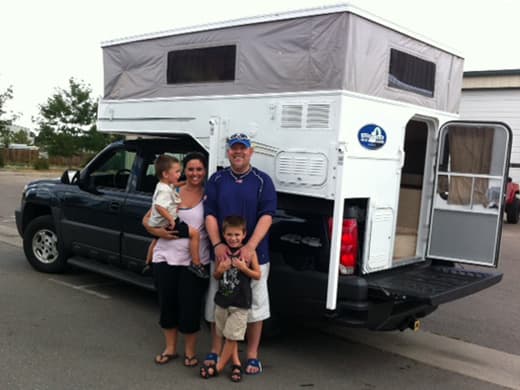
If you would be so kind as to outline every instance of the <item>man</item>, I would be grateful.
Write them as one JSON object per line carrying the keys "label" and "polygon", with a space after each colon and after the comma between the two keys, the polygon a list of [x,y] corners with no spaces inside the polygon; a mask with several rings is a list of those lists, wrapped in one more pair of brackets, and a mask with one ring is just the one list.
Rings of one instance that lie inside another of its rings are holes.
{"label": "man", "polygon": [[[276,192],[271,178],[265,173],[253,167],[250,161],[253,154],[250,138],[244,134],[237,133],[229,137],[227,141],[227,156],[231,166],[215,173],[210,178],[206,187],[206,198],[204,203],[206,228],[214,251],[214,261],[212,265],[211,275],[214,270],[214,263],[228,259],[231,253],[228,247],[223,241],[221,235],[221,229],[224,218],[231,215],[239,215],[246,219],[247,225],[247,233],[245,244],[241,249],[239,255],[242,260],[249,261],[256,250],[261,270],[261,280],[251,282],[252,294],[252,306],[248,316],[247,339],[247,360],[245,374],[259,374],[262,370],[262,366],[258,356],[263,321],[270,316],[269,301],[267,287],[267,280],[269,268],[268,234],[276,208]],[[214,326],[214,297],[218,285],[215,279],[211,278],[205,314],[206,320],[212,323],[212,349],[210,354],[206,357],[205,364],[215,363],[222,348],[222,339],[216,336]]]}

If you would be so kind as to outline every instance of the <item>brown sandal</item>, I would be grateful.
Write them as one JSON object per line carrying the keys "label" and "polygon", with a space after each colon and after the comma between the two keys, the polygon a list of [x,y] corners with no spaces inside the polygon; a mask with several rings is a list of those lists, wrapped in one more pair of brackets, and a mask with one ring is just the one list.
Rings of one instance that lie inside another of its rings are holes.
{"label": "brown sandal", "polygon": [[194,367],[198,366],[198,360],[196,356],[188,357],[190,356],[185,355],[184,358],[184,366],[189,367]]}
{"label": "brown sandal", "polygon": [[156,356],[154,360],[155,363],[159,365],[162,365],[167,363],[177,358],[178,356],[178,354],[177,353],[171,354],[161,353],[161,354]]}

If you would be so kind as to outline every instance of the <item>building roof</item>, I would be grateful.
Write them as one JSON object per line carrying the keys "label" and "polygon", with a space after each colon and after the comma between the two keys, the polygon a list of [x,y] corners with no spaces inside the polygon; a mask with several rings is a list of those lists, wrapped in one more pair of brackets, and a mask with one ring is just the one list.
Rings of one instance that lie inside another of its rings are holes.
{"label": "building roof", "polygon": [[488,89],[520,89],[520,69],[501,69],[499,70],[466,71],[463,75],[463,90]]}

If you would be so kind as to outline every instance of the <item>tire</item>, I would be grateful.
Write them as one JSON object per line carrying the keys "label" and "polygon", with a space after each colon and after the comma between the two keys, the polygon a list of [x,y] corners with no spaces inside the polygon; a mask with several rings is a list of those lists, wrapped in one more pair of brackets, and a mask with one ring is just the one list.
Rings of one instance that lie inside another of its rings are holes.
{"label": "tire", "polygon": [[23,244],[24,252],[28,261],[32,267],[41,272],[50,273],[57,273],[62,272],[65,268],[67,259],[59,238],[56,232],[52,216],[48,215],[44,215],[36,218],[30,222],[25,231],[23,237]]}
{"label": "tire", "polygon": [[506,218],[508,223],[516,224],[519,220],[520,206],[520,200],[516,198],[515,198],[513,202],[510,204],[506,206]]}

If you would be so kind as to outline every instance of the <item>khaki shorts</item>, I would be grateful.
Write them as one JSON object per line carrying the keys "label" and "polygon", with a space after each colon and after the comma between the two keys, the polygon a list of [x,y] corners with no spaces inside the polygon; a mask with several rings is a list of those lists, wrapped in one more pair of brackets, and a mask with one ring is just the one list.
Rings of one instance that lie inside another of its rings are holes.
{"label": "khaki shorts", "polygon": [[227,308],[223,308],[215,304],[215,327],[217,335],[220,337],[224,336],[226,339],[235,341],[244,340],[247,324],[248,311],[249,310],[232,306]]}
{"label": "khaki shorts", "polygon": [[[260,265],[261,273],[261,280],[251,280],[252,298],[252,305],[248,312],[248,317],[247,322],[252,323],[262,321],[268,319],[270,316],[270,308],[267,283],[269,273],[270,265],[269,263]],[[210,279],[205,308],[205,319],[209,322],[215,322],[215,307],[214,298],[218,288],[218,281],[212,276],[215,269],[215,262],[211,260],[210,265]]]}

